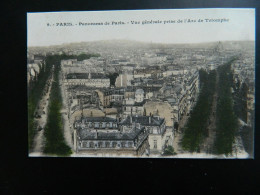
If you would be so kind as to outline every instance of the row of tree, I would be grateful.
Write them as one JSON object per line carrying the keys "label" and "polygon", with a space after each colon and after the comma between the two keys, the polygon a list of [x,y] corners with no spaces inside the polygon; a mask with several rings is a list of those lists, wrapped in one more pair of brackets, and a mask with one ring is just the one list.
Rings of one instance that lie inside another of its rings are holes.
{"label": "row of tree", "polygon": [[62,117],[60,111],[62,107],[62,98],[59,83],[60,60],[60,56],[48,56],[46,60],[46,63],[50,65],[55,65],[52,86],[50,94],[48,112],[47,123],[45,127],[44,134],[44,135],[46,139],[44,150],[43,152],[49,154],[53,154],[65,156],[70,155],[72,152],[70,148],[65,142],[64,136],[63,129]]}
{"label": "row of tree", "polygon": [[248,86],[244,81],[240,86],[240,81],[238,81],[236,85],[236,86],[233,87],[234,91],[233,95],[234,99],[234,109],[237,116],[246,123],[247,123],[247,98],[248,90],[249,90]]}
{"label": "row of tree", "polygon": [[[37,127],[37,125],[35,121],[34,120],[34,113],[38,104],[40,99],[41,99],[43,90],[44,90],[45,85],[48,78],[49,77],[51,68],[49,64],[44,64],[41,68],[39,72],[38,78],[30,83],[30,88],[28,88],[28,143],[29,149],[31,149],[33,144],[33,138],[34,138]],[[45,72],[44,69],[44,65],[45,67]]]}
{"label": "row of tree", "polygon": [[216,133],[215,148],[215,152],[218,154],[231,154],[232,152],[232,146],[234,142],[235,134],[238,128],[238,121],[237,117],[234,112],[234,103],[232,97],[233,75],[231,69],[231,64],[232,64],[234,60],[232,60],[222,66],[221,66],[217,69],[219,77],[219,81],[217,90],[218,94],[217,106],[216,117]]}
{"label": "row of tree", "polygon": [[208,73],[204,70],[200,70],[199,74],[200,82],[200,92],[197,103],[196,104],[185,127],[184,128],[184,135],[182,139],[182,148],[185,150],[192,152],[200,152],[200,145],[208,134],[208,129],[207,129],[209,117],[211,112],[213,99],[213,96],[215,92],[216,80],[216,72],[215,70],[211,71]]}
{"label": "row of tree", "polygon": [[73,55],[67,55],[63,53],[64,54],[58,55],[47,56],[46,60],[46,64],[55,66],[54,76],[54,80],[52,84],[51,92],[49,100],[50,102],[49,103],[47,123],[44,131],[44,135],[46,139],[45,147],[44,149],[44,153],[65,156],[69,155],[72,153],[71,149],[65,142],[64,135],[64,131],[62,119],[62,115],[61,115],[60,111],[62,107],[62,99],[59,80],[59,73],[61,68],[60,64],[61,60],[72,59],[83,60],[88,59],[91,57],[98,57],[101,55],[97,54],[81,54],[77,56]]}
{"label": "row of tree", "polygon": [[100,57],[100,54],[90,54],[92,53],[87,54],[83,53],[78,55],[68,55],[64,53],[60,55],[56,55],[56,57],[59,56],[60,58],[65,60],[66,59],[77,59],[77,61],[82,61],[88,59],[92,57]]}

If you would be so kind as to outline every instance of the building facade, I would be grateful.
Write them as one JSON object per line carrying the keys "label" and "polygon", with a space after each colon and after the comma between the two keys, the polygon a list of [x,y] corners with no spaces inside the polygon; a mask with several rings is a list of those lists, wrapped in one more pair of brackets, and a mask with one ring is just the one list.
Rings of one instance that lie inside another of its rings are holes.
{"label": "building facade", "polygon": [[74,125],[74,148],[77,153],[86,153],[90,155],[97,155],[106,156],[108,153],[110,157],[112,155],[119,156],[141,156],[149,153],[149,144],[148,140],[149,132],[143,127],[132,127],[131,129],[123,130],[118,127],[115,119],[105,117],[95,118],[83,118],[79,121],[76,121]]}
{"label": "building facade", "polygon": [[67,74],[65,79],[64,80],[64,84],[68,86],[78,85],[82,85],[90,87],[101,88],[110,87],[110,79],[103,75],[104,74],[94,73],[70,73],[68,74]]}

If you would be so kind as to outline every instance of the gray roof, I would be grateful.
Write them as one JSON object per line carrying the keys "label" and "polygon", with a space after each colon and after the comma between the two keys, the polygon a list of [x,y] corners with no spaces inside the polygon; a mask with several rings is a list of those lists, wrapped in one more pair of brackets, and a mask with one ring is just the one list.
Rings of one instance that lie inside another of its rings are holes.
{"label": "gray roof", "polygon": [[79,135],[81,139],[86,140],[116,140],[114,141],[123,140],[134,140],[138,135],[144,131],[144,127],[140,128],[135,128],[130,132],[119,132],[121,131],[115,132],[97,132],[99,133],[89,131],[86,129],[78,129],[78,135]]}
{"label": "gray roof", "polygon": [[[66,78],[69,79],[89,79],[89,73],[71,73],[67,74]],[[109,78],[104,75],[105,74],[98,73],[91,73],[91,79],[107,79]]]}
{"label": "gray roof", "polygon": [[86,92],[90,92],[91,90],[91,92],[95,90],[96,88],[97,87],[93,87],[82,85],[71,85],[73,86],[69,86],[68,89],[69,90],[86,90]]}
{"label": "gray roof", "polygon": [[182,85],[178,84],[176,84],[174,88],[173,88],[176,93],[180,93],[183,87]]}
{"label": "gray roof", "polygon": [[163,85],[164,84],[164,80],[150,80],[149,79],[148,84],[153,85],[151,84],[156,84]]}
{"label": "gray roof", "polygon": [[117,119],[112,118],[108,117],[84,117],[83,120],[85,120],[87,122],[117,122]]}
{"label": "gray roof", "polygon": [[[139,123],[143,126],[159,126],[163,124],[164,120],[163,118],[160,118],[151,116],[151,122],[150,124],[149,122],[149,118],[150,116],[132,116],[132,122],[135,123],[133,122]],[[120,123],[120,125],[130,125],[130,116],[127,117],[127,118]]]}
{"label": "gray roof", "polygon": [[166,100],[170,103],[176,103],[176,98],[173,98],[169,97],[171,98],[166,98]]}

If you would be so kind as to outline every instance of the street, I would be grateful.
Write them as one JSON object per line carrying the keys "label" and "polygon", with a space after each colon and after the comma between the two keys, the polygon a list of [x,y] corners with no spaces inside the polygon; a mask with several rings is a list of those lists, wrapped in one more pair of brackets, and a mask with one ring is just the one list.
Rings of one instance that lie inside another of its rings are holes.
{"label": "street", "polygon": [[[49,101],[52,84],[53,78],[53,68],[50,79],[46,82],[46,86],[49,81],[50,85],[48,87],[47,93],[44,94],[42,98],[39,102],[40,102],[38,106],[39,108],[38,110],[43,108],[43,110],[40,110],[41,112],[42,113],[40,118],[35,118],[35,120],[37,124],[37,131],[35,136],[34,139],[32,153],[29,154],[38,153],[42,154],[44,145],[44,130],[47,122],[48,110]],[[39,131],[39,127],[43,128]]]}

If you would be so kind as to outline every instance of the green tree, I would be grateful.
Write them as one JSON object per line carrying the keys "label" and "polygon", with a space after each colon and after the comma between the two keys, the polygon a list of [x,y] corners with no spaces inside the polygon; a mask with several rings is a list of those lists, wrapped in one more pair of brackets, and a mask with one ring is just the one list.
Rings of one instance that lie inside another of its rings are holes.
{"label": "green tree", "polygon": [[116,78],[120,75],[117,73],[109,73],[111,74],[106,74],[106,75],[110,80],[110,84],[111,86],[115,86],[115,84]]}
{"label": "green tree", "polygon": [[232,60],[217,69],[219,76],[219,82],[217,90],[218,90],[217,112],[216,113],[216,136],[215,145],[214,149],[217,154],[232,154],[232,147],[238,127],[238,121],[234,111],[234,102],[232,97],[231,88],[233,84],[233,77],[231,69],[231,64],[232,64],[234,60]]}
{"label": "green tree", "polygon": [[49,110],[47,119],[47,123],[44,132],[44,136],[46,137],[46,141],[44,149],[44,153],[49,154],[54,154],[64,156],[70,155],[72,152],[70,148],[65,142],[63,132],[63,128],[62,117],[60,111],[62,107],[62,100],[58,76],[60,69],[60,56],[57,56],[57,60],[55,57],[51,56],[47,61],[48,63],[51,62],[55,65],[54,74],[54,81],[52,84],[49,101]]}
{"label": "green tree", "polygon": [[200,92],[197,103],[196,104],[185,127],[184,128],[184,133],[183,137],[181,141],[182,147],[185,150],[192,152],[199,152],[200,150],[200,145],[208,134],[208,130],[207,127],[208,122],[211,111],[211,107],[213,100],[213,96],[215,92],[216,80],[216,71],[212,71],[208,73],[204,70],[200,70],[199,74],[200,84],[201,82]]}
{"label": "green tree", "polygon": [[31,81],[28,88],[28,101],[27,105],[28,111],[28,142],[29,150],[32,149],[33,141],[34,137],[36,133],[37,125],[34,119],[34,114],[36,110],[37,104],[38,106],[39,101],[42,97],[42,93],[43,93],[46,82],[47,81],[50,74],[51,67],[48,63],[48,65],[44,64],[46,65],[45,71],[43,71],[43,65],[40,69],[40,71],[37,80]]}
{"label": "green tree", "polygon": [[175,152],[173,147],[169,145],[170,146],[167,146],[164,150],[163,155],[167,156],[168,155],[174,155],[178,154]]}

